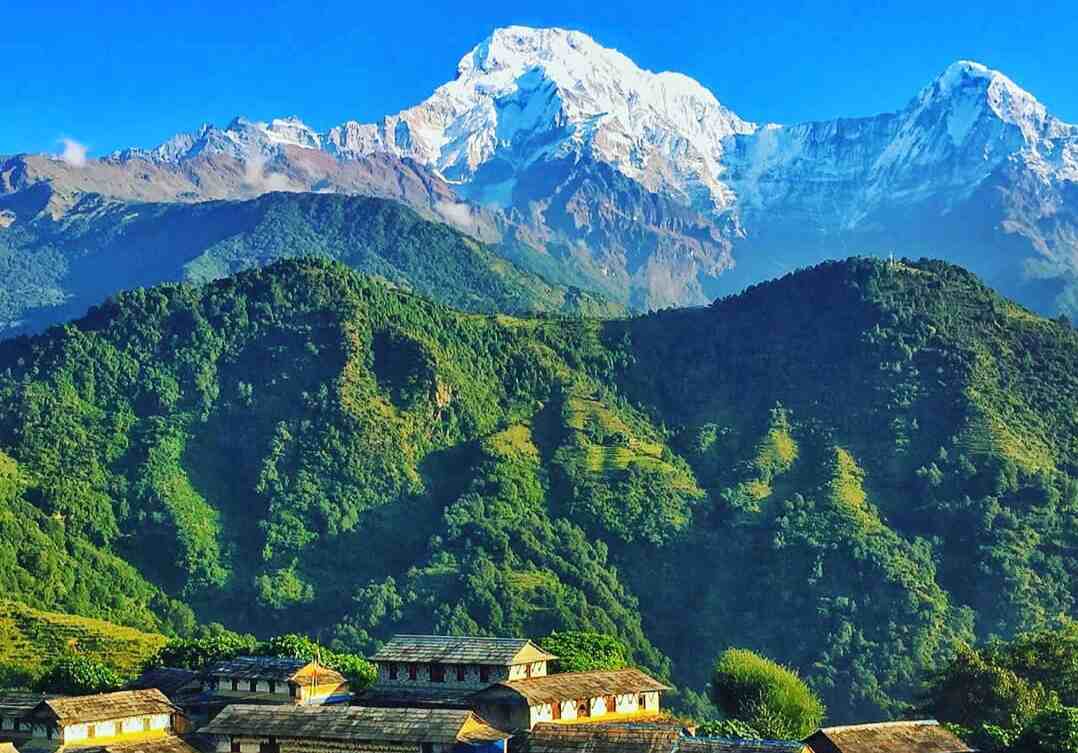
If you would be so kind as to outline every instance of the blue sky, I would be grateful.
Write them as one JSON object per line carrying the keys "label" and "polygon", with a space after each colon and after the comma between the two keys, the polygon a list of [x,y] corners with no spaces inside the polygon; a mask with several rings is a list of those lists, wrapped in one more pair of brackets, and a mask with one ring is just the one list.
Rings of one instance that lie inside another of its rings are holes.
{"label": "blue sky", "polygon": [[0,111],[0,153],[56,150],[63,136],[81,141],[96,155],[128,145],[149,146],[206,121],[223,125],[238,113],[256,120],[295,114],[321,130],[349,119],[370,120],[414,104],[454,75],[457,60],[495,27],[514,23],[580,29],[652,70],[676,70],[697,78],[725,104],[747,119],[786,122],[896,110],[953,60],[973,58],[1003,71],[1035,95],[1058,117],[1078,123],[1078,12],[1070,2],[1040,2],[1035,16],[1020,5],[1000,2],[897,2],[745,3],[656,1],[521,2],[481,0],[422,2],[244,2],[36,2],[0,0],[3,107]]}

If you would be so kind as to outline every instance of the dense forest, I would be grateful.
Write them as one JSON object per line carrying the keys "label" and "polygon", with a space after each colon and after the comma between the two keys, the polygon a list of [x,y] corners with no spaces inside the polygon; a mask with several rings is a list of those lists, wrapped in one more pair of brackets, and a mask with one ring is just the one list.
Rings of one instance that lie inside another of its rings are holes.
{"label": "dense forest", "polygon": [[285,258],[315,256],[338,260],[359,271],[459,308],[473,311],[519,313],[556,312],[602,316],[619,313],[623,308],[572,285],[557,285],[504,257],[495,247],[483,244],[448,226],[421,218],[416,212],[396,202],[365,197],[324,194],[273,193],[245,201],[217,201],[198,204],[135,204],[110,202],[93,195],[84,196],[72,211],[56,220],[44,214],[31,221],[0,226],[0,336],[43,330],[47,326],[83,315],[89,307],[122,290],[168,282],[203,282]]}
{"label": "dense forest", "polygon": [[951,660],[964,645],[1046,626],[1074,611],[1078,537],[1078,335],[1065,323],[1042,319],[996,295],[964,270],[938,262],[851,260],[802,271],[701,308],[612,320],[466,314],[327,260],[288,260],[202,285],[174,284],[122,294],[76,323],[0,344],[0,588],[9,598],[172,635],[188,635],[209,621],[265,636],[301,630],[338,651],[365,653],[393,631],[541,635],[579,629],[616,636],[636,663],[677,682],[680,707],[704,713],[713,658],[729,647],[751,649],[798,670],[836,723],[899,714],[912,702],[925,674]]}

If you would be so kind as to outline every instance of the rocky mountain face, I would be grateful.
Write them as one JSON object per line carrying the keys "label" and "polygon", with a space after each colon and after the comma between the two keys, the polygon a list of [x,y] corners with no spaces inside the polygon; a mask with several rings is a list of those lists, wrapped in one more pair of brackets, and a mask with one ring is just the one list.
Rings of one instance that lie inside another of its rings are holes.
{"label": "rocky mountain face", "polygon": [[687,75],[649,72],[578,31],[513,27],[499,29],[459,60],[457,77],[415,107],[368,124],[350,121],[320,133],[293,117],[260,124],[237,118],[224,129],[211,126],[177,136],[153,149],[128,149],[78,167],[47,157],[17,156],[0,168],[0,209],[17,214],[11,194],[37,190],[35,202],[59,215],[83,193],[94,192],[124,200],[186,201],[242,197],[278,190],[359,193],[396,199],[487,241],[499,241],[505,254],[561,281],[591,286],[639,308],[702,302],[784,270],[851,253],[941,256],[970,266],[994,284],[1043,311],[1078,313],[1078,221],[1078,128],[1053,118],[1037,100],[1002,74],[966,60],[953,64],[898,113],[785,126],[747,123]]}

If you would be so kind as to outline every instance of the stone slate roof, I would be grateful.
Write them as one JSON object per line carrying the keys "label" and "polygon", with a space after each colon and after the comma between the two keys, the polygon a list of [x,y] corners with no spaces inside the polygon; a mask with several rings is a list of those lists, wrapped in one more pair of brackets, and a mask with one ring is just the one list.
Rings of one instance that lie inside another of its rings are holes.
{"label": "stone slate roof", "polygon": [[350,741],[370,741],[454,744],[460,742],[489,742],[507,739],[510,735],[487,725],[471,711],[451,709],[424,709],[323,706],[269,706],[241,704],[227,706],[214,720],[200,731],[205,734],[260,738],[269,737]]}
{"label": "stone slate roof", "polygon": [[203,671],[204,675],[222,676],[239,680],[273,680],[285,682],[296,679],[297,675],[303,674],[308,667],[313,667],[320,679],[327,684],[331,682],[344,683],[345,679],[340,673],[306,660],[281,657],[261,657],[241,656],[208,665]]}
{"label": "stone slate roof", "polygon": [[680,737],[672,753],[800,753],[805,750],[805,745],[798,741],[754,740],[708,737]]}
{"label": "stone slate roof", "polygon": [[[87,747],[79,746],[77,749],[78,753],[200,753],[197,749],[178,737],[172,735],[135,741],[121,742],[99,746]],[[69,746],[65,746],[65,750],[71,749]]]}
{"label": "stone slate roof", "polygon": [[58,696],[39,693],[10,691],[0,692],[0,717],[10,718],[23,716],[33,710],[43,701]]}
{"label": "stone slate roof", "polygon": [[527,639],[425,635],[401,635],[395,636],[378,650],[370,659],[375,662],[434,663],[507,665],[553,660],[557,657],[544,651]]}
{"label": "stone slate roof", "polygon": [[358,706],[381,707],[432,708],[448,708],[471,709],[471,696],[476,692],[476,688],[428,687],[385,687],[373,686],[363,691],[354,699],[353,704]]}
{"label": "stone slate roof", "polygon": [[529,732],[523,735],[519,745],[514,748],[519,753],[670,753],[680,733],[676,727],[655,725],[609,724],[571,724],[539,723]]}
{"label": "stone slate roof", "polygon": [[46,699],[37,705],[32,713],[34,717],[51,717],[62,724],[71,724],[112,720],[116,719],[157,714],[170,714],[180,711],[158,689],[146,689],[142,690],[127,690],[88,696]]}
{"label": "stone slate roof", "polygon": [[167,696],[173,695],[198,678],[199,674],[195,671],[184,669],[163,667],[147,670],[127,685],[126,689],[135,690],[156,688]]}
{"label": "stone slate roof", "polygon": [[700,738],[684,735],[679,724],[599,722],[575,724],[539,723],[514,746],[514,753],[800,753],[804,748],[802,743],[794,741],[763,741],[716,738]]}
{"label": "stone slate roof", "polygon": [[635,668],[626,668],[618,670],[563,673],[557,673],[546,676],[499,683],[476,693],[473,697],[478,703],[516,697],[523,697],[529,704],[550,703],[556,701],[581,700],[611,695],[670,690],[667,686]]}
{"label": "stone slate roof", "polygon": [[856,725],[824,728],[805,739],[805,743],[813,753],[972,753],[972,749],[934,720],[922,720]]}

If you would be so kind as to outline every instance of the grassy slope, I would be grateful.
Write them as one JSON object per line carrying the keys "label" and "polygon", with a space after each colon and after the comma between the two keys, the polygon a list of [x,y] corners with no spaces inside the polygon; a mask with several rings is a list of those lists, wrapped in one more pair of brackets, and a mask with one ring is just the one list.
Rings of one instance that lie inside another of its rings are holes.
{"label": "grassy slope", "polygon": [[34,609],[18,602],[0,601],[0,683],[19,684],[40,674],[49,658],[73,651],[95,658],[113,667],[122,675],[133,675],[165,642],[163,635],[145,632],[96,619]]}
{"label": "grassy slope", "polygon": [[606,322],[466,315],[350,274],[338,265],[307,261],[284,263],[200,288],[176,286],[128,294],[71,328],[0,349],[0,442],[28,480],[23,502],[65,521],[64,539],[118,554],[202,616],[260,632],[326,629],[346,648],[361,649],[392,630],[542,634],[556,628],[602,629],[622,636],[640,662],[691,686],[702,687],[710,658],[729,645],[747,645],[800,668],[828,700],[836,721],[895,711],[920,671],[959,639],[1012,631],[1074,608],[1076,469],[1075,387],[1078,338],[1069,327],[1035,317],[998,297],[961,270],[941,264],[891,265],[867,260],[821,265],[705,308]]}

